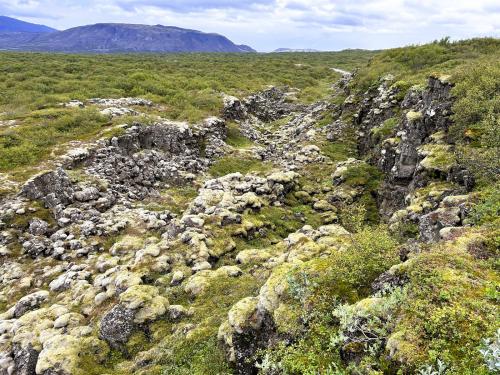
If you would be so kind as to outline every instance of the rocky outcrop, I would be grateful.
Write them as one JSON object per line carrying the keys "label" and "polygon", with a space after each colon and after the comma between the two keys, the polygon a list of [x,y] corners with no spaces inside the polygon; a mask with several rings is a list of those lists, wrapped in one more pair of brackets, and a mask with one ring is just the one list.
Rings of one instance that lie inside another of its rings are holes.
{"label": "rocky outcrop", "polygon": [[223,114],[224,118],[232,120],[244,120],[253,117],[257,120],[264,122],[271,122],[282,118],[290,114],[295,111],[300,111],[304,107],[295,103],[291,99],[296,92],[290,91],[287,87],[279,88],[271,86],[271,87],[248,97],[242,101],[237,98],[228,95],[224,96],[224,105]]}
{"label": "rocky outcrop", "polygon": [[427,89],[414,88],[410,90],[401,103],[401,109],[405,112],[394,132],[394,136],[382,142],[380,153],[377,163],[386,175],[386,181],[381,196],[381,209],[387,213],[392,210],[404,207],[404,198],[409,192],[425,185],[433,178],[441,176],[445,179],[450,177],[449,173],[451,168],[455,164],[451,148],[443,143],[450,123],[452,100],[450,92],[452,85],[437,78],[430,77]]}
{"label": "rocky outcrop", "polygon": [[38,175],[29,180],[23,187],[20,194],[32,200],[41,200],[49,207],[53,208],[60,204],[67,205],[73,202],[73,198],[74,191],[70,180],[66,172],[62,169],[58,169],[54,171],[45,172]]}
{"label": "rocky outcrop", "polygon": [[[359,147],[360,153],[369,155],[369,161],[377,166],[384,174],[384,180],[378,192],[378,200],[380,212],[384,218],[390,218],[391,225],[395,228],[395,222],[418,226],[422,241],[435,241],[440,238],[439,230],[448,226],[460,225],[462,218],[453,213],[457,208],[436,209],[442,199],[451,194],[462,194],[470,190],[474,183],[471,173],[458,165],[454,155],[454,146],[447,141],[451,119],[453,99],[451,92],[453,86],[446,78],[430,77],[426,87],[415,86],[409,89],[403,99],[399,94],[399,87],[389,75],[382,79],[378,88],[365,93],[357,119],[360,125],[359,138]],[[422,206],[424,199],[427,203]]]}
{"label": "rocky outcrop", "polygon": [[134,330],[140,327],[144,327],[146,324],[155,320],[166,313],[168,305],[168,300],[164,297],[159,295],[158,291],[154,286],[140,285],[135,285],[130,287],[120,295],[119,299],[120,303],[114,307],[104,315],[100,323],[99,332],[100,338],[106,341],[113,348],[123,348],[128,341]]}
{"label": "rocky outcrop", "polygon": [[[273,224],[253,219],[261,209],[284,206],[287,197],[298,190],[300,175],[289,168],[277,168],[263,175],[234,173],[215,179],[206,179],[177,215],[166,209],[150,209],[143,201],[151,202],[162,197],[161,191],[176,186],[187,187],[227,150],[225,120],[209,117],[204,122],[192,125],[164,120],[150,125],[133,124],[123,127],[124,134],[71,150],[60,160],[63,167],[37,176],[27,183],[18,197],[2,202],[0,217],[3,224],[0,241],[4,261],[0,266],[1,293],[20,294],[12,300],[0,299],[8,307],[0,317],[2,339],[0,344],[1,368],[17,373],[28,367],[30,372],[72,374],[82,360],[76,353],[105,353],[110,349],[116,349],[129,356],[138,336],[153,337],[156,323],[166,319],[174,320],[179,334],[185,335],[195,327],[182,322],[194,313],[182,304],[170,306],[166,295],[168,288],[179,288],[192,299],[202,299],[211,286],[222,280],[243,277],[244,252],[233,256],[243,262],[240,266],[223,264],[236,249],[235,241],[257,238],[274,229]],[[303,122],[305,129],[312,129],[314,121],[327,106],[308,107],[313,114],[303,114],[283,132],[288,137],[300,138],[290,156],[295,163],[303,164],[325,160],[318,147],[307,143],[311,136],[301,139],[302,130],[294,133],[292,129]],[[284,93],[272,90],[252,97],[252,107],[244,116],[282,116],[296,107],[286,102]],[[269,269],[288,260],[304,259],[326,249],[310,245],[302,250],[287,248],[264,261]],[[97,99],[84,104],[107,108],[123,108],[147,106],[151,103],[131,98],[113,100]],[[25,261],[27,255],[40,265],[34,274],[27,273]],[[228,229],[229,239],[218,238],[213,228]],[[236,343],[237,353],[253,340],[249,334],[245,343]]]}
{"label": "rocky outcrop", "polygon": [[288,100],[293,93],[293,92],[281,90],[275,87],[272,87],[264,91],[258,93],[249,97],[245,101],[245,105],[247,112],[253,115],[262,121],[269,122],[277,120],[301,108],[299,106]]}
{"label": "rocky outcrop", "polygon": [[126,344],[133,332],[135,327],[134,322],[134,312],[121,305],[116,305],[108,312],[102,318],[99,331],[100,337],[108,342],[111,347],[115,348],[119,348]]}

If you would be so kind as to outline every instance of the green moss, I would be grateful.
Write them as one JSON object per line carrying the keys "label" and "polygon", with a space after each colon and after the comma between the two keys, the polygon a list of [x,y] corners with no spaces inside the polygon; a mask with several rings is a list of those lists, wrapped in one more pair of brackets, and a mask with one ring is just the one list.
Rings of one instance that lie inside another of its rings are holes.
{"label": "green moss", "polygon": [[300,172],[301,176],[299,180],[301,189],[309,193],[314,192],[318,192],[322,190],[322,188],[331,188],[332,185],[331,180],[331,174],[335,171],[335,166],[327,164],[319,163],[315,163],[313,164],[309,164],[303,168]]}
{"label": "green moss", "polygon": [[398,118],[394,117],[384,121],[380,126],[373,128],[372,128],[371,132],[376,143],[378,143],[382,140],[386,139],[393,135],[394,131],[398,124]]}
{"label": "green moss", "polygon": [[320,145],[320,149],[323,155],[328,156],[332,161],[339,161],[347,159],[347,158],[355,155],[355,143],[348,140],[343,141],[333,142],[325,142]]}
{"label": "green moss", "polygon": [[447,145],[435,144],[428,144],[420,147],[419,152],[426,156],[420,163],[421,166],[427,169],[431,170],[435,170],[443,172],[448,172],[452,166],[456,164],[456,158],[454,154],[451,150],[451,147]]}
{"label": "green moss", "polygon": [[[225,360],[224,353],[218,344],[216,334],[213,335],[208,335],[202,338],[192,339],[183,339],[166,349],[163,357],[160,361],[159,366],[161,370],[160,374],[185,375],[199,374],[216,375],[228,375],[234,373]],[[170,350],[175,354],[171,355]]]}
{"label": "green moss", "polygon": [[15,128],[0,129],[0,171],[6,171],[10,172],[14,169],[37,163],[47,158],[54,147],[60,143],[79,139],[84,140],[96,135],[108,124],[108,120],[93,109],[85,110],[52,110],[43,111],[43,114],[37,113],[28,116],[22,119],[22,125]]}
{"label": "green moss", "polygon": [[7,301],[5,300],[0,300],[0,313],[2,313],[6,311],[8,309],[9,305]]}
{"label": "green moss", "polygon": [[363,186],[367,189],[372,190],[376,190],[378,187],[380,182],[381,174],[377,168],[366,163],[358,163],[348,168],[342,175],[345,184],[349,186]]}
{"label": "green moss", "polygon": [[45,208],[43,202],[39,201],[32,201],[29,207],[35,210],[34,212],[27,210],[25,214],[20,215],[14,214],[10,219],[6,220],[6,224],[15,228],[25,230],[29,227],[29,223],[32,219],[37,218],[45,221],[51,226],[56,225],[55,219],[50,209]]}
{"label": "green moss", "polygon": [[151,346],[151,344],[146,335],[144,331],[138,331],[134,332],[127,342],[125,347],[129,355],[134,356],[139,352],[146,350]]}
{"label": "green moss", "polygon": [[[338,323],[332,314],[332,310],[341,303],[353,303],[369,295],[371,291],[371,284],[379,274],[398,262],[397,247],[395,242],[383,228],[371,229],[366,228],[350,238],[350,245],[345,251],[336,252],[327,258],[311,260],[291,270],[288,274],[288,280],[302,280],[300,285],[289,288],[290,298],[282,309],[283,323],[297,321],[297,311],[301,312],[300,321],[307,322],[307,328],[289,344],[279,344],[269,348],[261,354],[269,366],[277,366],[284,373],[294,374],[313,373],[327,373],[342,369],[344,364],[340,357],[338,349],[333,345],[331,339],[337,333]],[[297,325],[288,332],[297,332]],[[297,300],[301,301],[302,307],[297,305]],[[300,297],[293,303],[294,296]]]}
{"label": "green moss", "polygon": [[227,144],[236,148],[247,148],[252,146],[253,142],[251,141],[242,134],[237,123],[232,122],[227,124],[227,136],[226,140],[225,140]]}
{"label": "green moss", "polygon": [[[228,312],[234,304],[245,297],[257,294],[262,282],[245,273],[242,277],[234,278],[224,276],[213,279],[200,298],[196,298],[190,305],[195,313],[185,323],[196,323],[196,328],[185,337],[176,339],[167,337],[161,345],[165,348],[159,363],[164,373],[173,374],[231,374],[232,372],[227,363],[224,354],[217,341],[217,332],[220,325],[227,317]],[[175,304],[186,304],[188,300],[184,293],[180,293],[176,297],[172,297]]]}
{"label": "green moss", "polygon": [[407,81],[402,80],[395,82],[391,87],[397,89],[397,93],[396,96],[397,100],[403,100],[408,91],[412,86],[412,83]]}
{"label": "green moss", "polygon": [[432,252],[418,256],[405,266],[410,281],[408,287],[408,298],[401,305],[403,309],[394,332],[400,332],[398,342],[394,345],[397,358],[408,364],[410,368],[418,368],[427,363],[433,363],[439,358],[450,366],[449,374],[486,374],[487,372],[482,365],[482,359],[478,352],[482,339],[493,335],[498,321],[495,303],[487,298],[486,291],[491,282],[498,282],[498,275],[483,262],[478,262],[462,250],[452,245],[445,248],[438,248]]}
{"label": "green moss", "polygon": [[112,246],[111,251],[118,253],[133,253],[139,250],[143,247],[144,243],[144,239],[138,236],[126,234],[120,237]]}
{"label": "green moss", "polygon": [[246,157],[233,155],[231,156],[226,156],[222,158],[217,161],[210,167],[209,172],[213,177],[221,177],[228,174],[233,173],[239,172],[243,174],[250,173],[250,172],[261,173],[269,172],[272,168],[272,165],[268,163],[262,161],[251,157]]}
{"label": "green moss", "polygon": [[185,211],[190,203],[198,194],[198,190],[196,186],[184,186],[182,187],[173,187],[162,191],[159,197],[153,199],[145,205],[145,208],[155,211],[161,211],[168,210],[174,213],[179,214]]}
{"label": "green moss", "polygon": [[[447,365],[449,374],[488,374],[479,351],[483,339],[494,335],[498,322],[496,298],[491,298],[491,287],[500,281],[490,262],[477,260],[467,253],[467,244],[474,242],[474,234],[470,233],[456,244],[436,245],[430,251],[418,254],[409,261],[393,268],[390,272],[398,278],[407,278],[404,290],[394,289],[385,297],[361,299],[369,295],[371,281],[385,269],[398,262],[396,245],[384,231],[364,230],[354,236],[351,248],[327,259],[318,259],[308,262],[292,272],[305,272],[309,281],[310,288],[305,301],[308,323],[306,332],[290,344],[277,345],[264,351],[265,362],[270,366],[278,366],[282,371],[293,374],[309,372],[322,373],[334,369],[348,373],[365,373],[368,369],[389,373],[414,373],[425,365],[434,363],[439,359]],[[343,333],[352,336],[361,329],[367,337],[378,338],[380,346],[374,346],[371,351],[353,341],[342,349],[356,354],[361,360],[347,364],[339,358],[337,342],[342,343],[339,328],[348,330]],[[345,310],[346,315],[339,314],[340,322],[329,313],[341,302],[352,303],[335,311]],[[354,319],[355,315],[363,318]]]}
{"label": "green moss", "polygon": [[266,130],[268,130],[272,132],[276,132],[278,130],[283,126],[287,124],[293,117],[291,116],[287,116],[283,117],[274,121],[273,121],[266,125]]}
{"label": "green moss", "polygon": [[472,208],[471,214],[470,214],[472,222],[477,225],[488,225],[493,227],[498,223],[500,216],[500,195],[498,194],[499,188],[498,184],[487,188],[483,190],[479,193],[479,201]]}
{"label": "green moss", "polygon": [[284,238],[290,233],[295,231],[303,226],[303,222],[299,219],[301,218],[294,214],[300,211],[300,207],[296,207],[294,211],[290,210],[286,208],[278,207],[271,207],[269,206],[262,209],[256,217],[260,220],[269,225],[273,235],[277,236],[280,238]]}
{"label": "green moss", "polygon": [[423,117],[423,115],[422,113],[418,111],[413,111],[411,110],[405,114],[407,119],[410,123],[415,122]]}
{"label": "green moss", "polygon": [[431,182],[426,186],[415,190],[410,197],[410,203],[406,209],[413,212],[417,213],[421,213],[426,209],[432,208],[432,202],[438,200],[445,194],[452,191],[458,187],[453,184],[448,182],[440,181],[435,182]]}
{"label": "green moss", "polygon": [[321,128],[322,128],[333,123],[334,119],[334,117],[333,113],[328,112],[319,119],[316,123],[316,127]]}

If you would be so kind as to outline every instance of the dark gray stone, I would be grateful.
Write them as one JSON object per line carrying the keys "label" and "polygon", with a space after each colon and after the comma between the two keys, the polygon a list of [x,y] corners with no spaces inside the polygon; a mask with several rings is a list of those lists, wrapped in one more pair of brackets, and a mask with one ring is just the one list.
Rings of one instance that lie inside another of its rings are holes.
{"label": "dark gray stone", "polygon": [[132,333],[135,327],[134,318],[134,311],[126,308],[119,304],[114,306],[111,310],[104,315],[101,321],[99,329],[99,337],[107,342],[113,348],[120,348],[125,344],[126,344]]}

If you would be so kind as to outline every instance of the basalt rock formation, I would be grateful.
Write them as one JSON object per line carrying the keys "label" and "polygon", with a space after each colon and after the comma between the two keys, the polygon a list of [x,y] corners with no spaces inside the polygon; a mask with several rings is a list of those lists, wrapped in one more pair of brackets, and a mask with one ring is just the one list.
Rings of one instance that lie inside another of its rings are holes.
{"label": "basalt rock formation", "polygon": [[[402,246],[400,264],[369,280],[373,296],[353,302],[350,309],[363,318],[377,314],[386,289],[404,287],[413,275],[407,272],[409,255],[420,252],[420,245],[453,240],[466,233],[473,181],[470,173],[455,159],[448,135],[453,100],[447,78],[430,77],[426,87],[412,88],[402,97],[389,76],[381,78],[377,87],[356,97],[348,91],[350,74],[334,87],[348,98],[340,106],[323,101],[308,105],[297,104],[290,88],[270,88],[244,99],[225,96],[222,116],[195,125],[162,120],[146,125],[139,122],[125,126],[123,134],[103,139],[86,148],[73,149],[61,158],[59,168],[41,173],[27,181],[18,195],[0,201],[0,375],[71,375],[95,371],[146,374],[161,370],[162,357],[173,355],[176,342],[214,338],[237,374],[254,374],[263,366],[262,350],[293,343],[309,329],[307,315],[314,306],[307,303],[307,291],[292,275],[323,274],[324,262],[352,250],[353,229],[342,216],[346,208],[364,200],[375,207],[375,215],[395,233],[411,225],[415,235]],[[238,160],[252,160],[273,167],[258,173],[228,173],[218,177],[210,176],[211,166],[232,157]],[[339,351],[344,364],[359,362],[366,349],[358,345],[364,334],[361,330],[345,330]],[[87,104],[116,109],[105,114],[111,116],[132,105],[152,105],[137,98],[113,100],[95,99]],[[400,335],[382,338],[376,350],[388,350],[388,360],[400,363],[402,333],[390,332]],[[358,154],[337,161],[328,151],[332,144],[352,138]],[[254,143],[247,149],[239,150],[226,144],[230,124]],[[344,262],[353,270],[362,258]],[[122,359],[122,365],[111,362],[112,353]],[[370,175],[381,183],[375,186],[366,177]],[[78,109],[85,103],[69,102]],[[317,126],[328,115],[332,120]]]}

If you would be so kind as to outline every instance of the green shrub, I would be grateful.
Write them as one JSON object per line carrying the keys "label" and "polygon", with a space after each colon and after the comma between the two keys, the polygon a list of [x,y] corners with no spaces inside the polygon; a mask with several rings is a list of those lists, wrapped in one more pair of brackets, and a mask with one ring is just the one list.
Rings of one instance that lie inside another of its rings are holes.
{"label": "green shrub", "polygon": [[453,137],[462,147],[458,148],[459,160],[483,183],[487,184],[492,181],[498,180],[500,173],[500,161],[498,156],[500,151],[500,68],[496,61],[483,60],[472,64],[467,64],[457,72],[455,78],[457,82],[453,92],[457,99],[453,107],[454,115],[454,124],[450,130]]}
{"label": "green shrub", "polygon": [[16,168],[37,163],[47,158],[53,147],[60,143],[72,140],[85,139],[98,133],[108,123],[108,119],[102,116],[94,110],[65,110],[37,112],[24,120],[26,124],[12,129],[0,130],[0,171],[11,171]]}
{"label": "green shrub", "polygon": [[488,299],[486,291],[492,281],[498,280],[498,275],[485,263],[478,262],[465,252],[452,245],[445,248],[438,247],[430,253],[423,253],[405,264],[406,274],[409,279],[407,287],[407,297],[401,304],[402,309],[398,316],[398,322],[388,343],[395,355],[408,370],[441,360],[448,364],[449,368],[447,374],[486,374],[479,351],[482,339],[494,333],[497,318],[495,302]]}
{"label": "green shrub", "polygon": [[397,245],[383,227],[366,228],[351,236],[349,248],[324,259],[316,259],[294,269],[287,277],[291,286],[290,295],[302,304],[305,310],[301,320],[307,322],[307,329],[303,336],[290,344],[281,343],[262,352],[263,361],[260,366],[264,374],[273,374],[272,370],[288,374],[341,374],[343,366],[336,346],[332,345],[332,337],[338,333],[338,322],[332,312],[341,303],[353,303],[369,295],[372,283],[378,275],[398,262]]}
{"label": "green shrub", "polygon": [[[61,54],[0,52],[0,111],[2,119],[16,119],[22,125],[15,128],[0,128],[0,172],[11,171],[19,167],[35,166],[48,157],[57,146],[68,141],[90,139],[98,134],[101,127],[108,122],[87,110],[72,110],[59,107],[59,103],[74,99],[84,100],[95,97],[108,98],[139,96],[152,100],[161,107],[140,108],[139,111],[174,119],[196,122],[211,115],[219,115],[222,108],[221,92],[239,96],[244,96],[273,84],[278,86],[287,85],[301,90],[298,96],[298,101],[309,102],[328,96],[330,84],[339,76],[329,68],[333,65],[350,70],[364,63],[374,53],[366,51],[345,51],[332,53],[308,54],[227,54],[67,55]],[[230,127],[228,142],[236,147],[247,147],[251,144]],[[307,67],[297,74],[297,63]]]}
{"label": "green shrub", "polygon": [[499,192],[500,186],[497,184],[488,188],[480,193],[480,199],[478,203],[473,206],[470,215],[471,221],[476,225],[481,225],[486,224],[493,225],[499,221],[500,215],[500,196]]}

